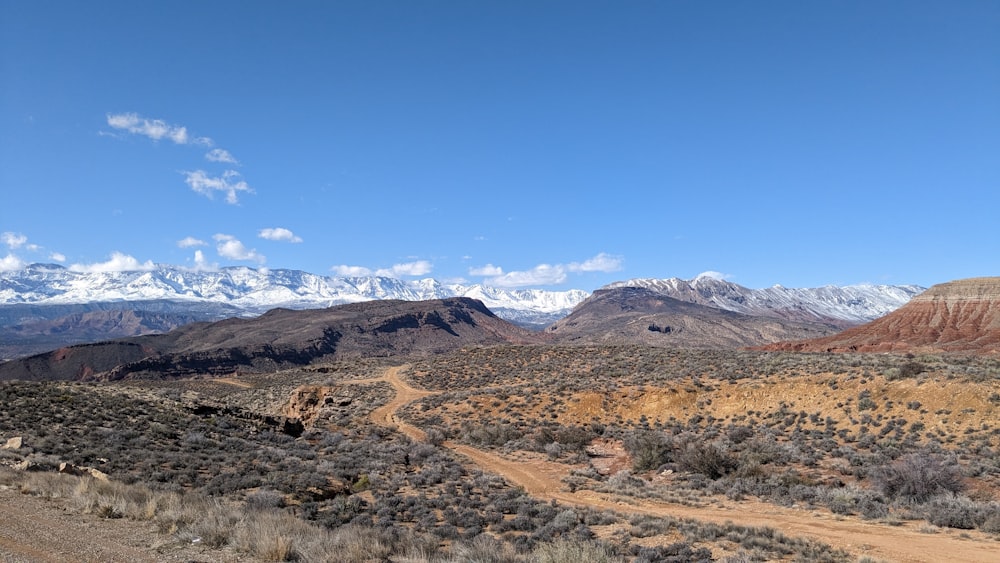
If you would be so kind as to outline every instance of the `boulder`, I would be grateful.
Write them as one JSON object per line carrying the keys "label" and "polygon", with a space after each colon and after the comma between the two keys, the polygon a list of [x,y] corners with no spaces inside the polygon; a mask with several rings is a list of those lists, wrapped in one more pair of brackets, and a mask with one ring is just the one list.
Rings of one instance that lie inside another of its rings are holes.
{"label": "boulder", "polygon": [[89,476],[100,481],[109,482],[109,476],[105,473],[94,468],[83,466],[79,466],[69,463],[61,462],[58,470],[60,473],[77,476]]}
{"label": "boulder", "polygon": [[110,480],[108,475],[101,471],[94,468],[84,467],[83,470],[93,478],[104,482],[108,482]]}
{"label": "boulder", "polygon": [[61,462],[58,467],[58,471],[59,473],[77,476],[81,476],[83,472],[81,468],[73,464],[65,462]]}
{"label": "boulder", "polygon": [[15,437],[9,438],[6,442],[0,449],[16,450],[21,448],[23,445],[23,438],[19,436]]}
{"label": "boulder", "polygon": [[25,459],[20,462],[12,466],[14,469],[24,471],[36,471],[39,469],[36,463],[27,459]]}

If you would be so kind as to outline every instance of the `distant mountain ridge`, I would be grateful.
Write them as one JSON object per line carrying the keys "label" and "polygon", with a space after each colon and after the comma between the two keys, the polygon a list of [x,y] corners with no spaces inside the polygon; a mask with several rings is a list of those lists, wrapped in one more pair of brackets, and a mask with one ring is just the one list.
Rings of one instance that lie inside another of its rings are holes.
{"label": "distant mountain ridge", "polygon": [[569,344],[643,344],[653,346],[687,348],[732,349],[753,346],[785,340],[824,336],[839,330],[830,324],[783,319],[774,316],[750,315],[674,298],[647,288],[626,286],[598,290],[569,315],[546,328],[544,334],[555,342]]}
{"label": "distant mountain ridge", "polygon": [[935,285],[895,311],[863,325],[823,338],[771,344],[763,349],[815,352],[952,352],[983,354],[1000,354],[1000,277],[982,277],[964,279]]}
{"label": "distant mountain ridge", "polygon": [[[317,309],[346,304],[380,300],[418,301],[463,297],[479,300],[497,316],[519,326],[539,330],[564,318],[591,295],[583,290],[504,289],[476,284],[444,284],[431,278],[409,281],[385,277],[344,277],[322,276],[297,270],[232,267],[211,271],[196,271],[174,266],[159,266],[147,271],[109,272],[79,272],[54,264],[33,264],[19,271],[0,272],[0,360],[48,351],[58,347],[104,339],[165,332],[189,322],[256,316],[274,308]],[[779,286],[765,289],[750,289],[725,281],[703,276],[693,279],[636,279],[613,283],[602,289],[637,287],[681,301],[745,315],[843,328],[867,322],[901,306],[924,288],[917,286],[862,285],[808,289],[790,289]],[[126,323],[115,315],[129,312]],[[796,336],[804,338],[815,334],[800,333]]]}
{"label": "distant mountain ridge", "polygon": [[894,286],[860,285],[841,287],[830,286],[810,289],[790,289],[779,286],[763,289],[750,289],[731,282],[707,276],[700,276],[692,280],[669,279],[636,279],[612,283],[596,291],[567,316],[546,327],[544,334],[559,342],[641,343],[656,346],[713,348],[738,348],[831,335],[845,328],[865,323],[895,310],[924,290],[918,286]]}
{"label": "distant mountain ridge", "polygon": [[635,279],[612,283],[601,289],[634,287],[647,289],[655,293],[683,301],[749,315],[831,325],[843,328],[868,322],[896,310],[927,289],[916,285],[886,285],[864,284],[810,288],[788,288],[778,285],[762,289],[750,289],[728,281],[707,276],[700,276],[690,281],[675,278],[659,279]]}
{"label": "distant mountain ridge", "polygon": [[147,335],[64,347],[46,353],[0,363],[0,380],[113,380],[134,377],[177,377],[195,375],[222,375],[245,369],[269,371],[286,367],[309,365],[313,361],[353,358],[424,355],[453,351],[466,346],[533,343],[539,340],[537,334],[498,318],[478,300],[461,297],[422,301],[378,300],[319,309],[297,310],[278,308],[251,319],[232,318],[212,323],[191,323],[162,334]]}
{"label": "distant mountain ridge", "polygon": [[342,304],[391,299],[414,301],[455,297],[468,297],[480,300],[499,317],[529,325],[543,325],[566,314],[590,294],[582,290],[551,291],[536,289],[505,289],[473,284],[445,284],[430,278],[413,281],[384,277],[344,277],[322,276],[298,270],[230,267],[212,271],[194,271],[172,266],[160,266],[148,271],[104,272],[77,272],[55,264],[33,264],[21,270],[0,273],[0,305],[58,305],[92,303],[150,301],[170,301],[180,304],[211,303],[229,306],[250,315],[260,314],[276,307],[295,309],[323,308]]}

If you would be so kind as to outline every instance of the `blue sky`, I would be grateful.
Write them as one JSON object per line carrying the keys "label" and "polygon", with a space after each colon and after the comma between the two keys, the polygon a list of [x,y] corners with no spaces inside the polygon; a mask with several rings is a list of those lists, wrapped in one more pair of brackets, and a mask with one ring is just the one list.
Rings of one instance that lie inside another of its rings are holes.
{"label": "blue sky", "polygon": [[234,265],[299,269],[326,275],[376,273],[503,286],[594,289],[611,281],[640,277],[691,277],[711,271],[747,287],[808,287],[865,282],[926,285],[1000,271],[1000,1],[688,2],[480,1],[274,2],[61,2],[0,0],[0,270],[53,261],[81,270],[149,267],[153,262],[206,269]]}

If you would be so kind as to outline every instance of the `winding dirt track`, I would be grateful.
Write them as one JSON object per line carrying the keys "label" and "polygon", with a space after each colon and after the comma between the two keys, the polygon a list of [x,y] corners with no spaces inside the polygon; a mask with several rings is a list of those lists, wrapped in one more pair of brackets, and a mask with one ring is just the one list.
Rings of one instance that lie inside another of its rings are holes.
{"label": "winding dirt track", "polygon": [[[686,506],[648,500],[632,500],[628,504],[613,499],[608,495],[591,491],[568,492],[560,480],[570,472],[566,465],[539,461],[524,462],[511,460],[464,444],[445,442],[443,446],[466,457],[481,469],[501,476],[514,485],[523,487],[528,494],[543,500],[555,500],[562,504],[628,513],[638,513],[663,517],[688,518],[719,523],[732,522],[740,525],[770,527],[792,537],[802,536],[812,538],[858,555],[865,555],[890,561],[909,562],[1000,562],[1000,542],[978,532],[965,532],[963,538],[954,530],[943,529],[935,535],[919,532],[917,523],[907,522],[897,527],[834,515],[828,512],[795,510],[758,502],[740,502],[724,508]],[[371,413],[371,420],[376,424],[396,429],[414,440],[426,441],[426,432],[396,417],[399,409],[411,402],[436,393],[414,387],[399,377],[409,366],[390,367],[381,378],[356,382],[386,381],[397,391],[393,400]]]}

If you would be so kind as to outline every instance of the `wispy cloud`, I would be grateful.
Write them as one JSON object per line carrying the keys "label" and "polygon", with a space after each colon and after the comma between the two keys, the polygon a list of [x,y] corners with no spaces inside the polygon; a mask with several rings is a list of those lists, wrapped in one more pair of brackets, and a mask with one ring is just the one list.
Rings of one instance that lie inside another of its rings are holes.
{"label": "wispy cloud", "polygon": [[232,170],[226,170],[221,176],[213,177],[203,170],[185,171],[185,181],[194,191],[212,199],[215,192],[221,192],[225,194],[227,203],[236,205],[239,201],[237,193],[241,192],[253,193],[252,189],[244,180],[239,180],[240,174]]}
{"label": "wispy cloud", "polygon": [[600,253],[582,262],[574,262],[567,264],[541,264],[529,270],[504,272],[501,267],[490,264],[477,268],[470,269],[469,274],[475,276],[486,276],[484,283],[497,287],[522,287],[542,285],[557,285],[565,282],[569,273],[602,272],[608,273],[622,270],[623,258],[605,253]]}
{"label": "wispy cloud", "polygon": [[223,234],[217,234],[212,237],[217,243],[216,247],[218,254],[222,257],[234,260],[247,261],[253,261],[262,264],[266,261],[266,258],[254,249],[249,249],[240,241],[231,235]]}
{"label": "wispy cloud", "polygon": [[209,243],[199,239],[189,236],[176,242],[177,246],[181,248],[187,248],[199,246],[205,246]]}
{"label": "wispy cloud", "polygon": [[295,235],[291,230],[280,227],[274,228],[265,228],[260,230],[258,236],[261,238],[274,241],[280,241],[294,243],[299,243],[303,242],[303,239]]}
{"label": "wispy cloud", "polygon": [[26,263],[17,256],[13,254],[9,254],[5,257],[0,259],[0,272],[14,271],[22,269],[26,266]]}
{"label": "wispy cloud", "polygon": [[615,256],[604,253],[599,254],[581,263],[571,263],[567,265],[567,269],[571,272],[600,272],[609,273],[619,271],[622,269],[623,258],[619,256]]}
{"label": "wispy cloud", "polygon": [[111,257],[108,261],[90,264],[74,264],[68,267],[72,271],[86,273],[120,272],[131,271],[150,271],[156,268],[152,261],[148,261],[140,263],[137,259],[129,255],[117,251],[112,253]]}
{"label": "wispy cloud", "polygon": [[426,260],[419,260],[414,262],[395,264],[390,268],[377,270],[376,275],[385,277],[408,276],[419,276],[429,274],[433,268],[431,263]]}
{"label": "wispy cloud", "polygon": [[339,265],[335,265],[330,268],[337,276],[348,277],[360,277],[369,276],[373,273],[371,269],[361,266]]}
{"label": "wispy cloud", "polygon": [[220,148],[216,148],[206,153],[205,158],[210,161],[238,165],[239,163],[237,159],[228,151]]}
{"label": "wispy cloud", "polygon": [[720,280],[725,280],[733,277],[729,274],[725,274],[720,272],[710,270],[701,273],[696,276],[696,278],[708,278]]}
{"label": "wispy cloud", "polygon": [[117,114],[107,114],[107,124],[112,128],[147,137],[153,140],[169,139],[176,144],[186,145],[191,143],[209,146],[213,144],[212,140],[206,137],[200,137],[192,138],[188,133],[186,127],[170,124],[160,119],[150,119],[139,116],[137,113],[129,112]]}
{"label": "wispy cloud", "polygon": [[11,249],[16,249],[26,244],[28,240],[27,236],[19,233],[9,232],[3,232],[0,236],[0,242],[1,242]]}
{"label": "wispy cloud", "polygon": [[50,254],[49,258],[54,261],[60,263],[64,262],[66,261],[66,257],[63,253],[54,252]]}
{"label": "wispy cloud", "polygon": [[510,288],[540,285],[555,285],[563,283],[566,279],[566,268],[562,265],[541,264],[527,271],[514,271],[486,279],[486,283],[493,286]]}
{"label": "wispy cloud", "polygon": [[476,276],[498,276],[503,275],[503,269],[497,266],[490,264],[486,264],[485,266],[469,269],[469,275]]}
{"label": "wispy cloud", "polygon": [[[195,137],[189,134],[186,127],[170,123],[161,119],[150,119],[133,112],[107,114],[107,125],[116,130],[146,137],[155,141],[167,139],[179,145],[195,145],[207,147],[213,147],[215,143],[211,138],[202,136]],[[227,203],[235,204],[239,202],[238,192],[254,193],[247,182],[241,179],[239,173],[233,170],[225,170],[220,176],[214,176],[204,170],[199,169],[192,171],[183,171],[185,182],[195,191],[210,198],[217,192],[223,193]],[[204,155],[207,161],[237,166],[239,162],[229,151],[221,148],[213,148]],[[118,134],[107,133],[116,136]]]}

